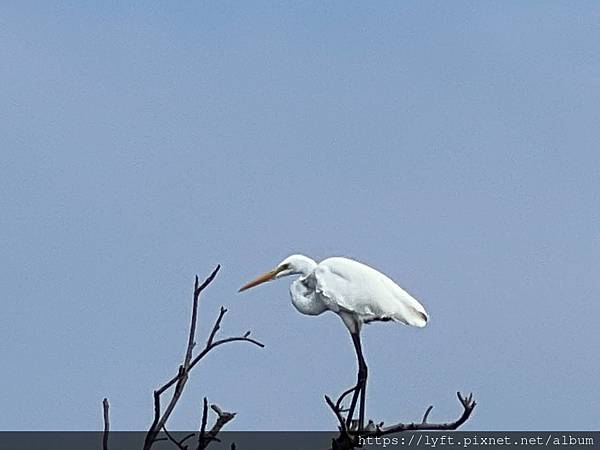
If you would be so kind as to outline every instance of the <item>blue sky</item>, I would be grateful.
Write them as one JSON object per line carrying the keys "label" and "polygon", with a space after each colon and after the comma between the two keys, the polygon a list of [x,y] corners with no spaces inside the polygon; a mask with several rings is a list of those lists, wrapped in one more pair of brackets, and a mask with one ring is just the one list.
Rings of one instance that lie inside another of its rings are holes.
{"label": "blue sky", "polygon": [[333,255],[351,256],[384,271],[423,302],[432,318],[425,330],[379,323],[365,328],[364,343],[370,370],[367,416],[388,422],[419,419],[428,404],[435,404],[430,420],[447,420],[459,414],[456,390],[473,391],[479,404],[466,430],[597,429],[599,361],[600,272],[600,58],[600,5],[594,2],[223,2],[184,4],[145,2],[21,2],[1,6],[0,23],[0,239],[2,300],[0,355],[3,365],[0,430],[92,430],[101,428],[101,399],[109,397],[114,429],[146,429],[152,418],[152,390],[171,376],[183,356],[194,274],[207,275],[218,262],[223,270],[202,300],[200,333],[206,333],[222,304],[230,308],[222,332],[232,335],[249,329],[268,346],[263,350],[241,344],[221,349],[198,367],[169,425],[174,429],[196,429],[203,397],[239,414],[229,429],[332,429],[336,423],[323,401],[323,394],[335,395],[354,383],[356,361],[347,331],[335,314],[304,318],[290,305],[287,279],[239,295],[236,288],[293,252],[320,259]]}

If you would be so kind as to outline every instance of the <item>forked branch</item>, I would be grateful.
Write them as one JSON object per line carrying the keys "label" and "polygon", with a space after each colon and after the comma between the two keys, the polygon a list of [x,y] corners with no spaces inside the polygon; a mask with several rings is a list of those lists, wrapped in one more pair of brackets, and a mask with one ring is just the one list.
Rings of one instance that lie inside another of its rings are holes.
{"label": "forked branch", "polygon": [[348,429],[343,414],[342,403],[343,399],[353,391],[353,388],[342,393],[335,404],[328,396],[324,396],[328,405],[335,415],[339,423],[340,436],[332,441],[332,450],[350,450],[359,447],[359,438],[376,437],[406,431],[445,430],[455,430],[468,420],[472,413],[476,405],[472,394],[466,396],[457,391],[457,396],[463,408],[461,416],[456,421],[441,423],[431,423],[427,421],[434,406],[430,406],[426,409],[421,422],[403,423],[398,423],[384,428],[383,422],[376,425],[371,420],[365,430]]}
{"label": "forked branch", "polygon": [[429,406],[424,415],[423,420],[419,423],[399,423],[386,427],[378,426],[374,431],[366,433],[367,436],[379,436],[406,431],[431,430],[455,430],[468,420],[476,405],[472,393],[467,396],[463,396],[460,392],[457,392],[457,396],[463,408],[463,411],[460,417],[455,421],[443,423],[431,423],[427,422],[428,416],[434,406]]}
{"label": "forked branch", "polygon": [[217,440],[217,435],[226,424],[235,418],[236,413],[227,412],[222,410],[219,406],[212,404],[211,409],[218,415],[217,419],[212,427],[209,431],[205,431],[205,426],[206,422],[203,414],[203,427],[199,435],[197,450],[204,450],[212,441]]}
{"label": "forked branch", "polygon": [[[188,380],[189,374],[195,365],[201,360],[212,350],[221,345],[232,342],[248,342],[261,347],[265,345],[249,337],[250,331],[241,336],[231,337],[215,340],[218,331],[227,309],[221,307],[219,315],[214,324],[203,350],[195,356],[193,355],[196,344],[196,329],[199,299],[201,293],[215,278],[220,268],[218,265],[208,278],[201,285],[196,275],[190,327],[184,360],[178,369],[177,374],[154,392],[154,418],[146,436],[143,449],[149,450],[157,439],[158,433],[162,430],[166,431],[165,426],[181,396]],[[213,436],[207,442],[211,441],[225,424],[234,418],[235,414],[220,412],[224,414],[228,414],[232,416],[225,421],[220,415],[217,421],[209,433],[215,431]],[[170,399],[163,411],[161,403],[161,397],[167,390],[175,386]],[[206,413],[203,413],[203,425],[206,426],[205,419]],[[216,406],[212,405],[213,410],[217,413]]]}

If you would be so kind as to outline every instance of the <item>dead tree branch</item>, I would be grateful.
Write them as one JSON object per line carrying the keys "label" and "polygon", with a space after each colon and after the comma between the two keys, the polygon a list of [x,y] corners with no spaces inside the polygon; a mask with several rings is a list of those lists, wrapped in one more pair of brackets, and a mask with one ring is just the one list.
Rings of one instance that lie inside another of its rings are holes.
{"label": "dead tree branch", "polygon": [[468,420],[476,405],[472,393],[467,396],[463,396],[460,392],[457,392],[457,396],[462,405],[463,411],[460,417],[456,420],[452,422],[442,423],[431,423],[427,422],[428,415],[432,408],[432,406],[429,407],[425,414],[421,423],[400,423],[387,427],[378,427],[378,429],[368,434],[371,436],[380,436],[405,431],[428,430],[455,430]]}
{"label": "dead tree branch", "polygon": [[108,443],[110,427],[109,418],[109,403],[107,398],[104,398],[102,403],[103,409],[103,419],[104,423],[103,438],[103,450],[108,450]]}
{"label": "dead tree branch", "polygon": [[163,431],[164,431],[169,441],[173,443],[180,450],[187,450],[187,446],[184,446],[182,442],[184,441],[179,441],[168,431],[166,427],[163,427]]}
{"label": "dead tree branch", "polygon": [[472,413],[476,405],[472,394],[465,396],[457,391],[457,396],[463,408],[461,416],[455,421],[443,423],[432,423],[428,422],[428,418],[434,406],[429,406],[425,412],[421,422],[403,423],[398,423],[384,428],[383,421],[376,426],[371,420],[365,430],[361,430],[347,429],[343,415],[344,411],[341,406],[343,399],[353,390],[351,389],[342,393],[335,405],[326,395],[326,402],[335,415],[339,423],[340,436],[332,441],[332,450],[350,450],[359,447],[358,442],[360,438],[376,437],[406,431],[445,430],[455,430],[468,420]]}
{"label": "dead tree branch", "polygon": [[[199,438],[197,450],[203,450],[213,441],[218,440],[216,436],[227,423],[234,419],[236,413],[232,413],[224,411],[221,408],[212,403],[211,408],[218,416],[216,421],[210,430],[207,432],[200,431]],[[204,418],[202,423],[205,425]]]}
{"label": "dead tree branch", "polygon": [[[261,347],[265,346],[258,341],[249,338],[250,332],[246,332],[243,336],[231,337],[215,340],[218,331],[227,309],[221,307],[219,315],[210,333],[204,349],[194,357],[193,352],[196,345],[195,339],[199,299],[201,293],[215,278],[220,268],[218,265],[208,278],[201,285],[196,275],[189,335],[185,355],[183,362],[179,367],[176,375],[159,388],[153,392],[154,402],[154,419],[146,435],[143,450],[149,450],[157,439],[158,433],[162,430],[166,431],[165,426],[182,394],[189,377],[190,372],[197,363],[201,360],[212,350],[221,345],[232,342],[248,342]],[[225,424],[234,418],[235,414],[220,412],[224,415],[228,415],[226,420],[219,414],[217,421],[207,435],[215,431],[208,442],[215,439],[216,435]],[[161,397],[167,390],[174,386],[172,395],[163,411],[161,405]],[[167,432],[167,436],[177,444],[179,448],[185,448],[182,443],[174,440]],[[217,411],[212,404],[213,410]]]}
{"label": "dead tree branch", "polygon": [[201,444],[200,443],[204,442],[204,438],[206,430],[207,421],[208,415],[208,402],[206,397],[204,397],[203,400],[203,409],[202,418],[199,437],[199,445]]}
{"label": "dead tree branch", "polygon": [[325,395],[325,399],[327,404],[336,416],[339,424],[338,428],[340,432],[340,436],[332,441],[332,450],[354,449],[354,440],[349,431],[346,424],[346,421],[342,414],[341,403],[344,397],[355,389],[350,389],[340,396],[335,405],[329,396]]}

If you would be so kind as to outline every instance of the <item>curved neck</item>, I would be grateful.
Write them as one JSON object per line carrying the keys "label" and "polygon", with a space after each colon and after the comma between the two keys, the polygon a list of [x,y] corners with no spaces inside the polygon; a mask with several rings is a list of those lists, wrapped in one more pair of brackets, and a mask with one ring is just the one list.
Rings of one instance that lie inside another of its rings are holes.
{"label": "curved neck", "polygon": [[313,277],[301,277],[292,282],[290,286],[290,292],[292,300],[292,303],[299,312],[306,315],[318,315],[327,310],[327,307],[321,299],[316,295],[314,283],[314,279],[310,279]]}
{"label": "curved neck", "polygon": [[294,274],[298,274],[304,276],[308,275],[316,268],[317,264],[315,261],[307,257],[302,257],[294,260],[292,272]]}

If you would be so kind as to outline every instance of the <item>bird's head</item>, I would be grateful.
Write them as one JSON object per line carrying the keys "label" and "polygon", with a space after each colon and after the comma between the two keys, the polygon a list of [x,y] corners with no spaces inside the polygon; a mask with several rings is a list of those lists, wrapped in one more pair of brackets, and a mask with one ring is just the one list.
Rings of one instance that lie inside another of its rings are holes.
{"label": "bird's head", "polygon": [[303,255],[296,254],[288,257],[282,261],[273,269],[254,279],[243,286],[238,290],[241,292],[248,289],[268,281],[287,276],[297,274],[306,275],[310,273],[317,265],[315,261]]}

